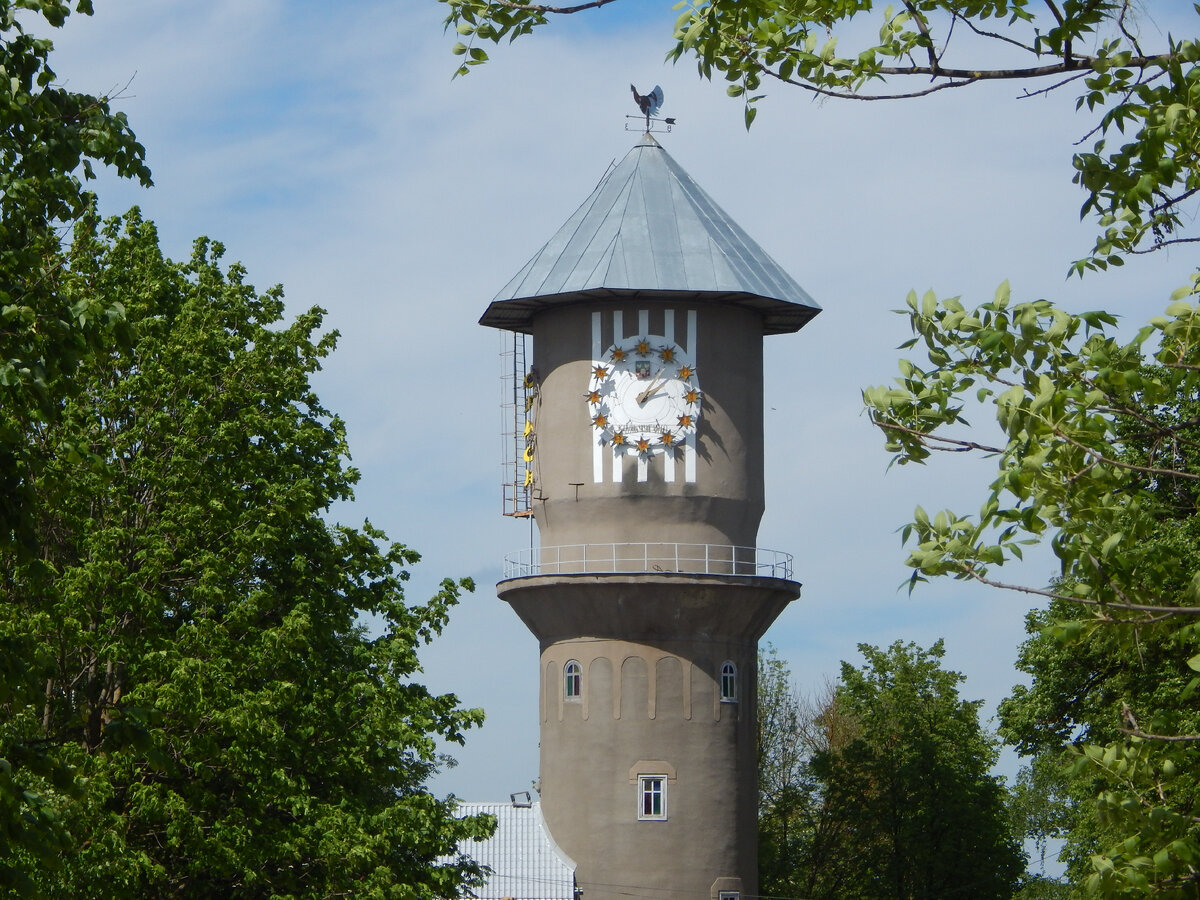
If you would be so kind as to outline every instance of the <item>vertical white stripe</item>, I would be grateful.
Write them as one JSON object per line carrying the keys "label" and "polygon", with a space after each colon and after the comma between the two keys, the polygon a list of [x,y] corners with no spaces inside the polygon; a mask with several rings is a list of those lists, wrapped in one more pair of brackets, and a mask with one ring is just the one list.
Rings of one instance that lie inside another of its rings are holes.
{"label": "vertical white stripe", "polygon": [[[613,483],[619,483],[623,480],[624,454],[615,451],[615,449],[610,449],[608,453],[611,463],[611,479]],[[614,345],[618,343],[624,339],[623,311],[615,308],[612,312],[612,324],[613,330],[612,339]]]}
{"label": "vertical white stripe", "polygon": [[664,311],[664,328],[663,335],[669,342],[675,342],[675,330],[674,325],[675,321],[674,314],[674,310],[668,309]]}
{"label": "vertical white stripe", "polygon": [[639,453],[637,463],[637,482],[644,482],[648,481],[648,460],[646,456]]}
{"label": "vertical white stripe", "polygon": [[[697,311],[690,308],[687,312],[687,344],[684,348],[697,367],[697,378],[702,377],[703,369],[697,357],[698,345],[697,320]],[[685,438],[684,455],[684,480],[688,483],[696,483],[696,435],[694,431]],[[703,404],[701,410],[701,421],[703,418]]]}
{"label": "vertical white stripe", "polygon": [[638,311],[638,320],[639,336],[646,336],[649,332],[649,312],[646,308]]}
{"label": "vertical white stripe", "polygon": [[[594,311],[591,317],[591,327],[592,353],[593,363],[599,362],[603,353],[601,329],[602,331],[602,320],[600,311]],[[603,481],[604,446],[600,439],[598,431],[593,428],[593,480],[595,484]]]}
{"label": "vertical white stripe", "polygon": [[675,461],[676,451],[670,448],[663,451],[664,465],[664,481],[670,483],[675,481]]}
{"label": "vertical white stripe", "polygon": [[603,352],[602,339],[602,320],[600,311],[594,311],[591,316],[591,326],[592,356],[593,360],[599,361]]}

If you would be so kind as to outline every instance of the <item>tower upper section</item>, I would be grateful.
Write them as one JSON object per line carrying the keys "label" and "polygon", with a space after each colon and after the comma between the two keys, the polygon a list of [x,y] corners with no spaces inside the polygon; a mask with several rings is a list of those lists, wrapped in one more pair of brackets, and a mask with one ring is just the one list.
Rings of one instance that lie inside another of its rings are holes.
{"label": "tower upper section", "polygon": [[762,336],[796,331],[820,311],[815,301],[720,208],[648,133],[604,176],[589,198],[492,301],[480,323],[533,336],[533,367],[524,380],[533,393],[527,407],[525,460],[542,547],[655,544],[753,547],[764,506]]}

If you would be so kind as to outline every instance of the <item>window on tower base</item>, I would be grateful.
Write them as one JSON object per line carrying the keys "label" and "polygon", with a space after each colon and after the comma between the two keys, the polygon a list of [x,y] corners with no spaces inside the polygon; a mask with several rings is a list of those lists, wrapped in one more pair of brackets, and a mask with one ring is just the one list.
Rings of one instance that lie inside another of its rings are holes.
{"label": "window on tower base", "polygon": [[582,669],[580,663],[574,660],[567,661],[564,671],[564,695],[567,700],[577,700],[581,698],[582,692]]}
{"label": "window on tower base", "polygon": [[667,816],[666,805],[666,793],[667,777],[662,775],[641,775],[638,782],[639,794],[639,809],[638,818],[642,820],[666,820]]}
{"label": "window on tower base", "polygon": [[721,666],[720,681],[720,698],[722,702],[737,702],[738,698],[737,685],[737,669],[735,664],[731,661],[727,661]]}

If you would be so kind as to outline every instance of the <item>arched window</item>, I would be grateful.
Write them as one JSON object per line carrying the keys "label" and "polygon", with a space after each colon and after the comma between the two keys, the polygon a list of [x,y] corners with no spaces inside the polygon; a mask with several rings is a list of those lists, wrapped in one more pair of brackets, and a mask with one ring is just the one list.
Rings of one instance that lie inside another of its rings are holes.
{"label": "arched window", "polygon": [[720,682],[720,698],[722,702],[737,702],[738,698],[737,691],[737,669],[735,664],[731,661],[725,661],[721,667]]}
{"label": "arched window", "polygon": [[564,671],[564,694],[567,699],[579,699],[582,694],[582,669],[579,663],[573,659],[567,662]]}

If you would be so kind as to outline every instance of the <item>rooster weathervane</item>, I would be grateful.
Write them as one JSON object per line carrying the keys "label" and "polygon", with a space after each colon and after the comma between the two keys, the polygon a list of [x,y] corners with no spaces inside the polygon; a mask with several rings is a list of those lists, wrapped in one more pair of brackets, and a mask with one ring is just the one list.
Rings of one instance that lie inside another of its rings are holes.
{"label": "rooster weathervane", "polygon": [[[675,122],[675,118],[655,118],[662,107],[664,95],[661,87],[657,85],[645,95],[640,94],[633,84],[630,85],[634,100],[640,110],[645,121],[645,131],[648,133],[652,131],[651,122],[660,122],[666,125],[666,131],[670,132]],[[635,119],[640,117],[631,115],[626,117]]]}

